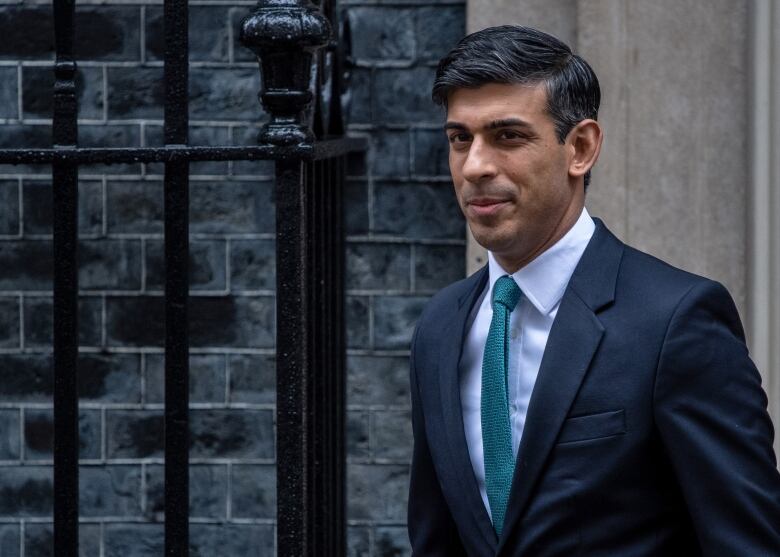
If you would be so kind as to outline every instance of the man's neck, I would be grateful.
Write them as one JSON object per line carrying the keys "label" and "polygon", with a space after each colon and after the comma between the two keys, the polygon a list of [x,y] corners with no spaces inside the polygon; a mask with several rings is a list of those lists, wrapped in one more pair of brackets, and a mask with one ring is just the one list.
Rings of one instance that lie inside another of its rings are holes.
{"label": "man's neck", "polygon": [[584,198],[582,202],[574,204],[566,211],[558,223],[553,229],[549,237],[535,249],[521,258],[516,258],[508,257],[504,254],[493,253],[496,260],[505,271],[509,274],[513,274],[527,265],[555,244],[568,233],[578,220],[584,208]]}

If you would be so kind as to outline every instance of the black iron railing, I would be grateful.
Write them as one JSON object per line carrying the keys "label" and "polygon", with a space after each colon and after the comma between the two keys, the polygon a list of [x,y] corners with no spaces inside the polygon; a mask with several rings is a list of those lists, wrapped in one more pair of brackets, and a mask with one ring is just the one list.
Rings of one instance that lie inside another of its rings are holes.
{"label": "black iron railing", "polygon": [[188,55],[187,0],[165,0],[165,147],[156,148],[78,148],[77,143],[76,62],[73,55],[74,0],[54,0],[56,47],[52,149],[0,150],[0,163],[52,165],[54,208],[53,235],[54,263],[54,550],[57,557],[78,555],[78,422],[77,365],[78,339],[77,308],[77,190],[79,165],[90,163],[165,162],[165,554],[172,557],[188,555],[188,349],[187,339],[189,163],[195,160],[276,160],[277,376],[277,549],[279,556],[345,555],[345,424],[342,189],[347,153],[364,149],[363,140],[345,137],[341,103],[349,42],[348,30],[337,21],[335,3],[324,0],[317,7],[308,0],[261,0],[256,10],[242,23],[241,39],[259,57],[264,83],[262,102],[272,119],[261,131],[257,146],[188,147]]}

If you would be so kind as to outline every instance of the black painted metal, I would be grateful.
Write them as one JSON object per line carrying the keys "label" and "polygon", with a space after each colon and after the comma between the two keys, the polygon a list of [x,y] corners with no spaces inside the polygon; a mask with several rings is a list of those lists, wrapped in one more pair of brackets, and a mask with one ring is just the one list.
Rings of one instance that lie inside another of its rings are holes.
{"label": "black painted metal", "polygon": [[279,557],[311,555],[339,557],[345,555],[345,452],[344,433],[345,413],[343,287],[344,267],[342,214],[343,156],[309,163],[277,162],[276,204],[277,232],[277,516],[277,549]]}
{"label": "black painted metal", "polygon": [[[340,157],[303,164],[299,161],[278,161],[276,166],[277,286],[277,550],[280,557],[309,555],[338,556],[345,555],[344,486],[344,449],[343,312],[335,306],[343,304],[343,243],[340,210],[344,166]],[[331,39],[331,29],[339,30],[334,3],[323,1],[319,10],[307,0],[261,0],[255,12],[242,23],[241,41],[258,55],[265,87],[260,100],[273,117],[260,134],[259,141],[282,146],[310,143],[314,139],[343,133],[340,90],[343,53]],[[317,65],[312,83],[312,63]]]}
{"label": "black painted metal", "polygon": [[54,164],[52,173],[54,214],[53,221],[53,245],[54,267],[53,299],[54,423],[54,540],[57,556],[77,555],[78,538],[78,417],[77,368],[77,303],[78,281],[77,256],[77,190],[78,186],[77,167],[66,163]]}
{"label": "black painted metal", "polygon": [[190,161],[276,159],[277,285],[277,555],[340,557],[345,554],[345,393],[343,185],[347,153],[365,150],[365,139],[344,137],[343,111],[349,66],[349,29],[338,19],[335,1],[260,0],[257,9],[242,23],[242,41],[260,57],[264,87],[261,99],[272,118],[260,133],[258,145],[247,147],[192,147],[188,145],[187,81],[187,0],[165,0],[165,148],[77,148],[76,64],[72,57],[74,0],[54,0],[56,51],[52,149],[0,149],[0,164],[52,164],[54,213],[54,301],[55,445],[54,546],[57,557],[78,555],[78,527],[77,264],[77,211],[78,165],[92,163],[164,162],[166,298],[165,459],[165,556],[185,557],[188,552],[188,272],[188,167]]}
{"label": "black painted metal", "polygon": [[[189,550],[189,395],[188,302],[189,288],[188,271],[189,249],[189,162],[185,160],[165,163],[164,185],[165,233],[165,486],[165,557],[187,557]],[[165,93],[164,132],[166,145],[186,145],[188,140],[188,0],[164,0],[165,49],[164,56]]]}
{"label": "black painted metal", "polygon": [[[53,224],[53,293],[54,429],[54,546],[57,557],[75,555],[78,551],[78,456],[77,327],[78,284],[77,243],[78,167],[67,162],[60,162],[52,166],[52,189],[54,213]],[[72,150],[77,142],[77,109],[75,83],[76,66],[73,57],[73,27],[75,6],[73,0],[54,0],[56,61],[54,67],[55,79],[53,99],[53,146],[62,151]]]}
{"label": "black painted metal", "polygon": [[256,54],[261,65],[264,88],[261,94],[262,103],[271,115],[271,120],[262,130],[258,139],[259,143],[269,143],[277,145],[290,145],[313,142],[314,136],[310,124],[304,120],[304,114],[309,107],[313,97],[310,87],[313,54],[331,39],[330,23],[325,15],[308,0],[259,0],[257,9],[243,22],[240,39],[242,43]]}
{"label": "black painted metal", "polygon": [[305,214],[308,203],[304,181],[304,165],[301,161],[285,162],[276,164],[276,216],[277,320],[276,372],[277,376],[277,440],[277,547],[280,557],[305,555],[309,545],[306,539],[308,518],[306,514],[307,464],[314,459],[309,449],[306,376],[300,371],[310,369],[309,337],[310,331],[308,326],[309,308],[313,301],[306,289],[309,280],[306,238],[310,234]]}
{"label": "black painted metal", "polygon": [[63,150],[59,149],[14,149],[0,150],[0,164],[51,164],[55,162],[70,162],[74,164],[106,164],[181,161],[200,161],[213,160],[217,161],[238,160],[280,160],[284,159],[313,160],[333,157],[365,149],[366,143],[365,138],[353,137],[341,137],[336,139],[321,140],[311,144],[280,146],[269,144],[243,147],[223,146],[210,147],[202,146],[169,145],[157,148],[80,148]]}

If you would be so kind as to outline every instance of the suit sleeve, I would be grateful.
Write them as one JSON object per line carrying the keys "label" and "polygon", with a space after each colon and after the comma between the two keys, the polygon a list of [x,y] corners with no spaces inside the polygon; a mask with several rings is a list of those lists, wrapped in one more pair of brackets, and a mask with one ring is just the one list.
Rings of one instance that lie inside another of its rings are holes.
{"label": "suit sleeve", "polygon": [[683,298],[670,320],[658,364],[654,394],[654,408],[657,427],[679,482],[704,556],[780,556],[780,478],[773,449],[773,427],[767,411],[767,398],[762,388],[760,375],[749,357],[736,307],[726,289],[718,283],[708,281],[695,285]]}
{"label": "suit sleeve", "polygon": [[417,335],[416,330],[412,343],[410,363],[410,374],[414,444],[411,468],[408,504],[408,531],[411,544],[413,557],[465,557],[466,553],[461,544],[455,523],[442,493],[437,475],[434,468],[426,437],[422,405],[419,394],[415,364],[415,346]]}

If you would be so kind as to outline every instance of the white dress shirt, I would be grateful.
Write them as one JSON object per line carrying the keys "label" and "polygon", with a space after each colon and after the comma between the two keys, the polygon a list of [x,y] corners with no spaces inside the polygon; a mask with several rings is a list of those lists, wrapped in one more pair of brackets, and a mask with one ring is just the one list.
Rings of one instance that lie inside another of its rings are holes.
{"label": "white dress shirt", "polygon": [[[513,453],[516,458],[525,423],[528,406],[549,334],[565,289],[595,229],[595,223],[584,208],[577,222],[560,240],[520,270],[511,275],[523,293],[517,306],[510,315],[509,344],[508,394]],[[499,277],[509,275],[495,259],[492,253],[488,253],[489,263],[489,279],[486,289],[472,310],[459,366],[461,399],[465,434],[471,461],[485,507],[491,513],[485,483],[481,420],[481,379],[484,348],[493,313],[491,303],[493,286]]]}

